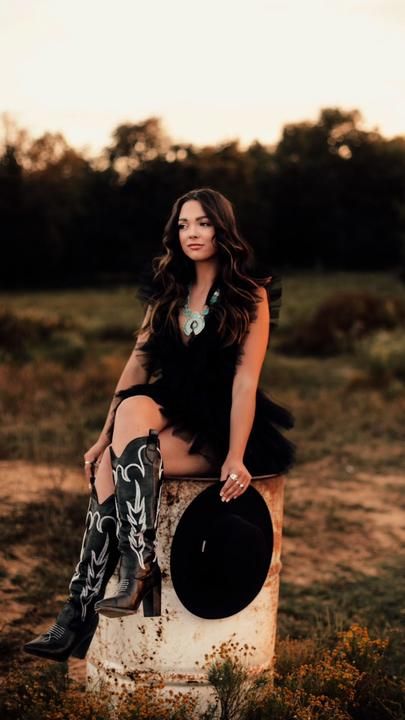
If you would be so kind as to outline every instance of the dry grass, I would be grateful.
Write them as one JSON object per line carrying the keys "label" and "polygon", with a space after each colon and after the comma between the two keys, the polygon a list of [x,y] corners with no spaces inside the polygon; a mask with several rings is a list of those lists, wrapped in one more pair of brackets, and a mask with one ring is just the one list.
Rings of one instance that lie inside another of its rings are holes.
{"label": "dry grass", "polygon": [[[384,671],[388,678],[403,671],[403,630],[404,562],[397,550],[405,540],[404,443],[405,392],[403,380],[394,368],[403,366],[397,359],[404,346],[395,329],[382,340],[375,332],[365,344],[333,357],[292,357],[281,354],[281,341],[335,290],[367,289],[404,298],[405,288],[387,274],[365,276],[347,273],[326,277],[310,274],[285,278],[281,325],[272,338],[270,351],[263,370],[262,382],[274,399],[291,408],[296,418],[296,427],[287,434],[298,446],[297,464],[287,480],[278,635],[278,663],[283,677],[306,664],[320,672],[322,653],[336,646],[336,633],[356,622],[389,643],[384,653]],[[72,292],[3,296],[4,307],[16,318],[33,317],[48,328],[48,336],[25,338],[25,354],[0,364],[0,389],[2,424],[0,431],[0,455],[6,477],[12,477],[12,469],[24,461],[24,474],[40,463],[55,474],[80,468],[83,450],[94,441],[104,419],[113,388],[132,346],[132,332],[141,318],[132,288],[112,292]],[[0,569],[3,603],[9,603],[10,621],[3,629],[0,652],[7,666],[13,657],[25,673],[38,673],[39,663],[21,653],[21,644],[37,629],[47,626],[61,604],[80,543],[80,532],[64,533],[69,539],[60,563],[54,553],[61,527],[82,527],[87,502],[84,491],[75,495],[70,487],[57,492],[44,482],[43,493],[29,493],[29,479],[25,474],[23,483],[13,480],[17,493],[5,499],[6,482],[3,486],[3,514],[0,540],[6,551]],[[296,718],[340,718],[335,699],[321,708],[303,704]],[[266,706],[269,715],[251,717],[292,718],[291,696],[281,694]],[[61,328],[78,336],[83,350],[73,359],[75,348],[51,341]],[[391,348],[390,361],[381,360],[380,346]],[[108,717],[103,714],[86,708],[81,717]],[[49,682],[62,692],[60,683],[49,670]],[[362,716],[353,712],[348,717],[382,720],[376,715]],[[72,705],[61,718],[78,716]],[[44,717],[36,707],[38,720]]]}
{"label": "dry grass", "polygon": [[[25,322],[27,326],[26,336],[20,340],[25,352],[14,360],[0,365],[0,399],[3,423],[0,432],[0,458],[80,464],[83,449],[94,440],[104,420],[114,386],[133,344],[132,333],[142,315],[131,288],[108,292],[79,291],[0,296],[7,311],[18,319],[21,335]],[[394,330],[377,343],[378,333],[372,334],[367,344],[357,343],[352,352],[346,352],[336,357],[322,358],[315,356],[287,357],[278,350],[294,328],[300,328],[330,293],[370,287],[383,298],[396,292],[398,300],[404,301],[405,289],[390,275],[340,273],[329,277],[316,275],[284,278],[284,300],[280,326],[271,338],[271,349],[262,372],[262,383],[274,399],[290,407],[296,417],[296,426],[289,434],[299,447],[298,463],[341,451],[349,441],[360,449],[383,442],[387,450],[384,462],[399,467],[405,458],[397,452],[397,445],[402,437],[405,400],[403,376],[403,341]],[[19,346],[13,334],[12,347]],[[393,453],[388,452],[387,443],[393,447]],[[386,355],[381,356],[381,345]]]}
{"label": "dry grass", "polygon": [[206,657],[205,667],[209,681],[213,687],[215,700],[202,716],[197,710],[191,695],[174,694],[163,699],[159,692],[159,686],[152,688],[138,682],[135,689],[117,691],[115,700],[101,688],[97,693],[84,692],[81,686],[69,680],[62,666],[24,672],[20,667],[13,667],[0,685],[0,710],[2,717],[13,720],[73,720],[77,718],[94,720],[248,720],[401,720],[404,710],[404,685],[390,673],[386,665],[387,641],[372,637],[366,628],[354,623],[347,631],[336,634],[329,647],[318,648],[313,642],[297,648],[291,643],[280,649],[274,673],[258,672],[252,675],[245,669],[244,660],[250,649],[231,642],[214,649],[210,657]]}

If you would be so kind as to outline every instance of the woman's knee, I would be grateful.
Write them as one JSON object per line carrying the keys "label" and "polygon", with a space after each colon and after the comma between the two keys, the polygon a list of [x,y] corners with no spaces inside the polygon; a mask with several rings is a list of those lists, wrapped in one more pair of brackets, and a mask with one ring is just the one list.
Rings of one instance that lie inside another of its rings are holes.
{"label": "woman's knee", "polygon": [[133,396],[122,401],[117,409],[114,424],[112,444],[115,455],[120,455],[129,441],[136,437],[147,435],[150,429],[154,429],[160,432],[167,423],[163,418],[158,405],[153,399],[146,396]]}
{"label": "woman's knee", "polygon": [[161,423],[162,417],[157,403],[151,398],[147,396],[139,395],[126,398],[120,402],[116,410],[115,417],[116,422],[123,420],[126,422],[131,421],[141,420],[142,424],[150,422],[155,419]]}

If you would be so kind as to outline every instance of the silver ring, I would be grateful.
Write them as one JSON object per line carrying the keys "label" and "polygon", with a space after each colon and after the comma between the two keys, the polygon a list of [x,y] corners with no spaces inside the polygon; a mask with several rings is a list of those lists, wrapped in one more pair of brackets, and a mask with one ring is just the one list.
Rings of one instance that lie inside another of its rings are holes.
{"label": "silver ring", "polygon": [[85,462],[84,460],[84,465],[91,465],[95,463],[94,459],[93,461],[86,460]]}
{"label": "silver ring", "polygon": [[234,473],[230,473],[229,477],[230,477],[231,480],[237,480],[238,476],[238,475]]}
{"label": "silver ring", "polygon": [[238,483],[238,484],[240,488],[244,488],[244,484],[242,483]]}

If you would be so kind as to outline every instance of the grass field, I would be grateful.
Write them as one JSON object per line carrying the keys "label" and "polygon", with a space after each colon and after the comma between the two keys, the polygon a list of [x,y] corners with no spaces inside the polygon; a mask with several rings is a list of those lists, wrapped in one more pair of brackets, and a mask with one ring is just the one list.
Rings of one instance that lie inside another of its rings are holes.
{"label": "grass field", "polygon": [[[283,303],[279,327],[273,335],[260,382],[273,399],[292,409],[297,423],[287,436],[297,444],[297,465],[287,474],[278,633],[280,663],[290,653],[303,658],[309,639],[313,648],[328,647],[337,633],[356,620],[377,636],[388,638],[387,671],[399,676],[404,670],[405,555],[401,552],[405,538],[405,376],[404,325],[373,329],[344,351],[330,355],[290,354],[280,351],[284,341],[306,324],[327,297],[349,291],[372,294],[379,301],[393,296],[405,302],[405,286],[389,273],[325,275],[307,272],[283,277]],[[78,291],[0,295],[0,302],[10,343],[4,343],[0,368],[1,425],[0,438],[2,513],[0,542],[6,550],[0,569],[0,595],[4,608],[2,652],[31,667],[32,659],[21,656],[20,645],[39,626],[45,627],[61,603],[80,544],[80,533],[69,533],[61,563],[54,554],[59,519],[73,529],[81,526],[85,505],[85,487],[80,472],[83,451],[97,438],[116,382],[133,344],[132,334],[142,317],[132,287],[106,291]]]}

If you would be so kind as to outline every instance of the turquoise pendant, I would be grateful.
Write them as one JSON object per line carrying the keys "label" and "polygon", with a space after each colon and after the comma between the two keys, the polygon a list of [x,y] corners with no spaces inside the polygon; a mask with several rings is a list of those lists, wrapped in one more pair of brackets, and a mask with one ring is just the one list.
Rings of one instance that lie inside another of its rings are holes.
{"label": "turquoise pendant", "polygon": [[[210,308],[206,306],[201,313],[192,311],[189,307],[190,292],[189,292],[186,303],[183,309],[187,319],[183,327],[184,332],[188,337],[192,333],[199,335],[205,326],[205,317],[208,313]],[[217,288],[213,293],[208,305],[214,304],[217,300],[219,295],[219,291]]]}
{"label": "turquoise pendant", "polygon": [[199,313],[192,313],[185,323],[184,328],[184,332],[188,337],[192,332],[197,335],[204,329],[205,325],[205,321],[203,316]]}

